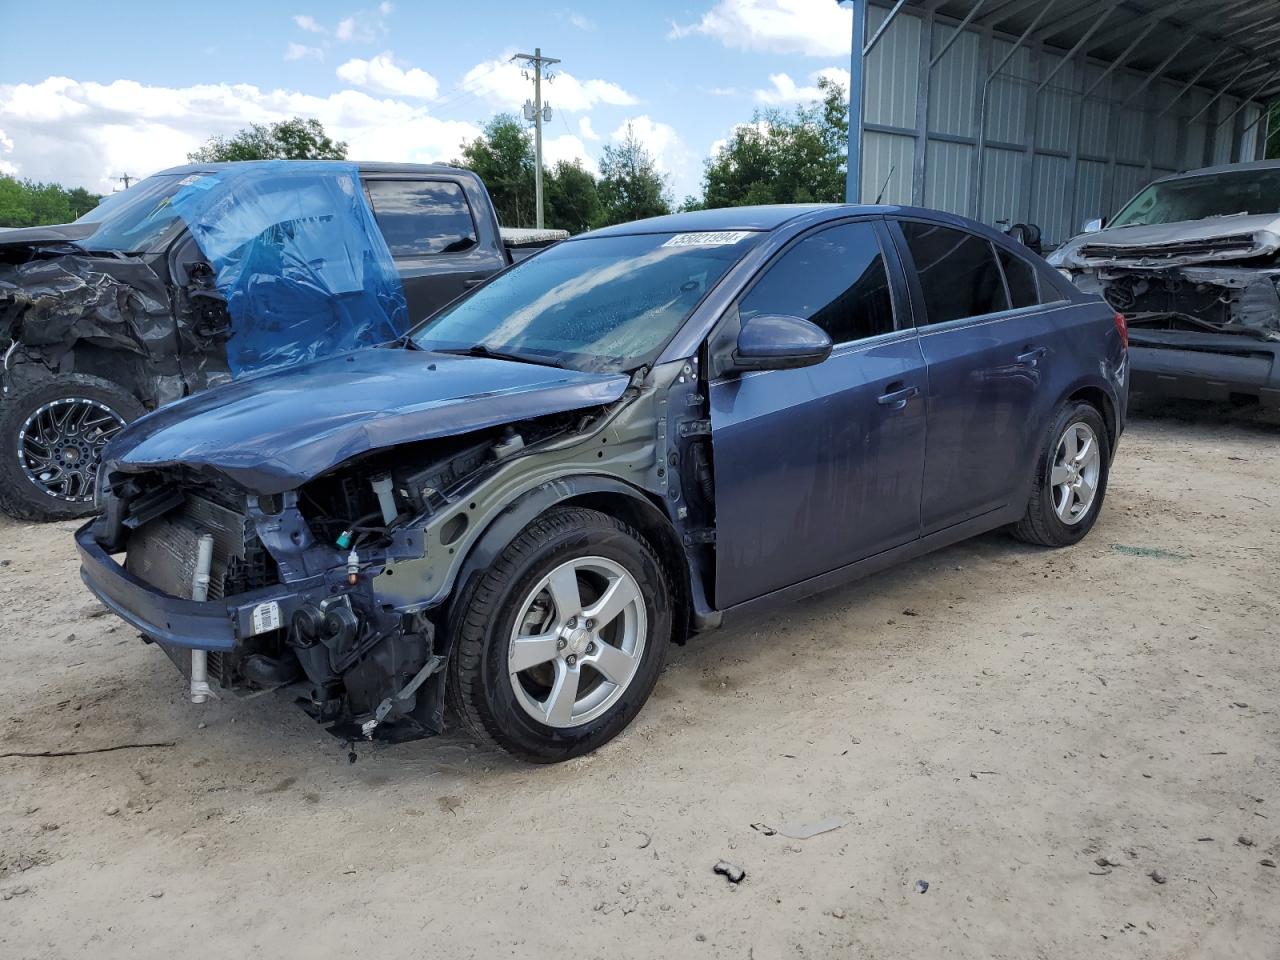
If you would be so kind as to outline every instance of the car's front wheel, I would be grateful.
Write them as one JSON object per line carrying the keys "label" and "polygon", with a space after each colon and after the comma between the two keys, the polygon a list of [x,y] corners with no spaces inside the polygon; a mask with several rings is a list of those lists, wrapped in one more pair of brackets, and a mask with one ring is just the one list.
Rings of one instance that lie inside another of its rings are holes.
{"label": "car's front wheel", "polygon": [[530,762],[558,762],[589,752],[616,736],[637,715],[656,683],[672,633],[671,590],[661,564],[643,536],[623,522],[595,510],[560,507],[534,520],[508,547],[461,601],[447,687],[450,704],[475,734]]}
{"label": "car's front wheel", "polygon": [[1031,543],[1056,547],[1071,545],[1082,539],[1096,522],[1105,496],[1111,458],[1110,441],[1105,421],[1097,408],[1087,402],[1071,402],[1059,412],[1041,448],[1033,490],[1024,516],[1011,530],[1017,538]]}

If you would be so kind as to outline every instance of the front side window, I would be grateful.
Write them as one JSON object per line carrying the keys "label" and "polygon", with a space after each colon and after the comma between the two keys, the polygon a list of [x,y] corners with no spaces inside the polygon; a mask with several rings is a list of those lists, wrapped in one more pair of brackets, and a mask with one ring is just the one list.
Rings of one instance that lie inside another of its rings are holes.
{"label": "front side window", "polygon": [[365,182],[376,220],[394,257],[414,257],[466,251],[477,244],[477,237],[469,205],[460,186],[451,181],[415,181],[369,180]]}
{"label": "front side window", "polygon": [[630,370],[651,362],[725,272],[759,241],[760,233],[736,231],[711,233],[671,233],[592,237],[565,241],[509,268],[469,295],[433,316],[413,333],[413,342],[424,349],[508,356],[583,370]]}
{"label": "front side window", "polygon": [[806,236],[783,253],[740,301],[739,314],[744,321],[755,315],[780,314],[803,318],[822,328],[837,345],[889,332],[895,329],[888,274],[874,226],[866,221],[834,226]]}
{"label": "front side window", "polygon": [[918,221],[902,221],[900,225],[917,272],[924,296],[927,324],[935,324],[1007,310],[1009,305],[1001,275],[991,244],[985,239],[963,231]]}

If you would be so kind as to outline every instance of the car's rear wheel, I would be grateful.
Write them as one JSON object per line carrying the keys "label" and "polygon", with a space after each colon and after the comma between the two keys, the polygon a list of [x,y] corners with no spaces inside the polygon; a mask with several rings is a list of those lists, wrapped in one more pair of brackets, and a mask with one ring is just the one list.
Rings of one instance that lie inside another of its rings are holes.
{"label": "car's rear wheel", "polygon": [[467,594],[454,621],[457,632],[447,685],[449,702],[473,733],[530,762],[557,762],[589,752],[616,736],[638,713],[656,683],[672,633],[671,592],[661,564],[642,536],[623,522],[591,509],[565,508],[550,511],[527,526]]}
{"label": "car's rear wheel", "polygon": [[66,519],[89,515],[94,511],[94,495],[102,450],[112,437],[146,411],[134,397],[106,379],[80,374],[69,374],[17,388],[0,403],[0,509],[17,518],[28,520]]}
{"label": "car's rear wheel", "polygon": [[1024,517],[1011,529],[1016,537],[1030,543],[1058,547],[1076,543],[1086,535],[1095,523],[1104,501],[1110,465],[1110,441],[1105,421],[1097,408],[1085,401],[1066,404],[1055,419],[1040,452],[1034,486]]}

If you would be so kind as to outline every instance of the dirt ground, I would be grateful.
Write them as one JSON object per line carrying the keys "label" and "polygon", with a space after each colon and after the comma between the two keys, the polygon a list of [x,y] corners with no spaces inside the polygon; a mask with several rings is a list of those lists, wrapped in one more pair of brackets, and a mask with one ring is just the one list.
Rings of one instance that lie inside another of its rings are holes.
{"label": "dirt ground", "polygon": [[[653,699],[630,730],[596,755],[553,768],[525,767],[456,737],[359,752],[357,763],[295,707],[274,697],[191,706],[170,662],[96,607],[78,579],[70,525],[0,524],[0,752],[89,748],[136,741],[175,741],[173,746],[61,758],[0,758],[0,956],[10,958],[215,956],[669,957],[1280,958],[1280,653],[1276,570],[1280,568],[1280,426],[1250,419],[1149,414],[1130,422],[1099,525],[1081,546],[1047,553],[992,534],[795,607],[754,627],[711,634],[673,652]],[[833,818],[847,824],[803,841],[757,829]],[[711,870],[723,858],[747,870],[737,887]]]}

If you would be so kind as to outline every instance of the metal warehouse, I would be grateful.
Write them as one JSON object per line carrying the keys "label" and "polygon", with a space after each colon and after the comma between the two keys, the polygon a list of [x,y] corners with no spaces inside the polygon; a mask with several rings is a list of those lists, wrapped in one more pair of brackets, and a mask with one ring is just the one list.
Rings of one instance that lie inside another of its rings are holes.
{"label": "metal warehouse", "polygon": [[912,203],[971,216],[993,224],[1036,223],[1047,245],[1064,241],[1088,219],[1113,213],[1140,187],[1158,176],[1217,163],[1262,159],[1266,132],[1266,101],[1280,91],[1280,2],[1276,0],[937,0],[872,3],[855,0],[851,129],[858,128],[858,100],[862,102],[860,162],[855,138],[850,165],[864,202]]}

